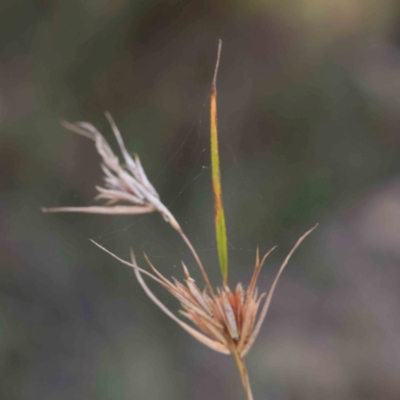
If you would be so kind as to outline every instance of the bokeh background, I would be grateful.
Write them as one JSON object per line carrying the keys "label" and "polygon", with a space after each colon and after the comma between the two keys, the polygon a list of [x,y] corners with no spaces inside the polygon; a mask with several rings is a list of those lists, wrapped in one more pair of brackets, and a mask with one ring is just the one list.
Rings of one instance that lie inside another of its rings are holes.
{"label": "bokeh background", "polygon": [[[126,259],[132,246],[143,265],[144,250],[165,275],[181,277],[180,260],[184,259],[195,276],[199,276],[187,249],[158,215],[127,217],[40,213],[40,206],[91,205],[96,192],[94,186],[102,181],[99,159],[91,141],[60,128],[60,119],[92,121],[115,146],[103,112],[108,109],[116,119],[130,151],[138,153],[152,182],[196,246],[216,285],[220,279],[215,247],[208,139],[208,103],[218,38],[224,40],[218,86],[220,140],[224,195],[229,241],[231,282],[250,280],[257,244],[263,252],[278,243],[259,281],[260,288],[267,289],[282,259],[301,234],[317,222],[321,224],[296,253],[281,280],[264,327],[247,360],[256,399],[293,400],[337,400],[400,399],[400,6],[397,0],[207,1],[157,0],[1,0],[0,13],[0,397],[5,400],[244,399],[234,362],[203,347],[181,330],[147,299],[130,270],[96,248],[87,239],[92,238]],[[156,286],[151,288],[175,311],[179,305]]]}

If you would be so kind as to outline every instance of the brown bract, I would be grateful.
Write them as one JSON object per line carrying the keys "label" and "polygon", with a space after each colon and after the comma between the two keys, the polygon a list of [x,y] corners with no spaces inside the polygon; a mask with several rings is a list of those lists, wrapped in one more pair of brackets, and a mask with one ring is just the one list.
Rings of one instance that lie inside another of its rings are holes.
{"label": "brown bract", "polygon": [[[157,270],[146,256],[145,256],[153,272],[151,273],[138,267],[132,252],[132,263],[121,259],[94,241],[92,242],[121,262],[133,268],[140,284],[152,300],[169,316],[190,334],[202,343],[216,351],[225,354],[230,354],[233,345],[241,357],[245,356],[250,349],[259,331],[266,314],[269,302],[265,302],[257,321],[256,320],[260,304],[266,293],[259,295],[256,286],[258,275],[266,258],[273,248],[260,261],[257,254],[256,266],[249,286],[245,292],[241,283],[238,283],[233,293],[228,286],[218,288],[212,297],[205,287],[202,291],[190,275],[186,265],[182,263],[185,278],[183,283],[175,278],[169,280]],[[179,301],[182,308],[179,312],[192,322],[200,331],[194,329],[176,316],[160,302],[150,290],[140,274],[144,274],[158,283],[170,293]]]}

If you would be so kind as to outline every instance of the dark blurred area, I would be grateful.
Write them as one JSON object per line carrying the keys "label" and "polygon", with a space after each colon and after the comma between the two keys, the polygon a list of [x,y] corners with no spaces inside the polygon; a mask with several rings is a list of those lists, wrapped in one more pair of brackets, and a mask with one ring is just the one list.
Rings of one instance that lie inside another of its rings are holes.
{"label": "dark blurred area", "polygon": [[[43,0],[1,0],[0,11],[0,398],[5,400],[124,399],[244,399],[234,361],[203,347],[174,324],[143,294],[131,270],[99,250],[87,239],[92,238],[123,258],[128,258],[132,247],[145,268],[144,251],[164,275],[182,277],[181,258],[198,275],[192,258],[173,230],[157,215],[129,217],[41,213],[40,207],[93,205],[96,184],[103,182],[99,159],[92,142],[60,127],[60,120],[86,120],[94,123],[117,149],[103,112],[111,111],[131,152],[139,153],[147,174],[199,252],[216,285],[220,280],[213,225],[213,207],[210,177],[208,103],[218,39],[223,41],[218,87],[221,164],[230,253],[230,281],[249,283],[257,245],[264,252],[277,243],[278,248],[269,259],[258,284],[261,290],[267,290],[281,261],[301,234],[317,222],[321,224],[292,259],[279,284],[263,329],[247,359],[255,399],[294,400],[400,399],[400,93],[400,4],[394,0],[213,1]],[[174,311],[179,305],[159,288],[151,287]]]}

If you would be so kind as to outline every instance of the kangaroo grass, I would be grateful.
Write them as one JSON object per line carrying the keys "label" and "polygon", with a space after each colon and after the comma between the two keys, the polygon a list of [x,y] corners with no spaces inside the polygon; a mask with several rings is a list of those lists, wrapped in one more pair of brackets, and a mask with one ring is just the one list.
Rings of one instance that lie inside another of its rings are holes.
{"label": "kangaroo grass", "polygon": [[[43,208],[43,212],[73,212],[116,215],[133,215],[158,212],[180,236],[191,252],[201,272],[205,287],[200,287],[190,275],[186,265],[182,262],[185,277],[182,282],[174,278],[168,279],[150,262],[149,258],[145,255],[150,271],[138,266],[133,251],[129,261],[120,258],[96,242],[92,241],[98,247],[122,263],[132,268],[140,285],[151,300],[168,316],[193,337],[214,351],[233,356],[238,368],[247,400],[254,400],[249,378],[244,359],[250,350],[259,333],[269,308],[278,281],[291,256],[301,243],[317,226],[317,224],[300,237],[281,265],[269,291],[259,294],[257,287],[258,277],[267,257],[275,247],[268,251],[261,259],[257,248],[254,272],[249,285],[245,290],[240,281],[232,291],[228,283],[228,256],[226,226],[222,198],[222,188],[219,163],[217,116],[217,94],[216,85],[221,49],[220,41],[211,92],[210,111],[210,132],[212,175],[212,184],[214,196],[215,225],[218,255],[222,277],[222,284],[214,289],[210,282],[205,268],[192,244],[173,215],[161,201],[157,192],[148,179],[137,155],[131,156],[126,149],[121,133],[110,114],[106,115],[123,157],[123,164],[114,153],[102,135],[92,124],[85,122],[62,122],[63,126],[94,141],[97,150],[102,160],[101,167],[104,173],[104,185],[96,187],[98,194],[95,200],[105,200],[104,204],[99,206]],[[181,306],[180,317],[167,308],[151,291],[145,281],[144,276],[156,282],[177,299]],[[185,322],[182,317],[191,323]]]}

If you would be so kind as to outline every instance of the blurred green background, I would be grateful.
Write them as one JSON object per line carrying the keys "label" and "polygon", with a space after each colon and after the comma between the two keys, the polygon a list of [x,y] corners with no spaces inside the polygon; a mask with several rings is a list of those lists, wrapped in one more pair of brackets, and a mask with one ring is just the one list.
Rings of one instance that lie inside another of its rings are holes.
{"label": "blurred green background", "polygon": [[[1,400],[126,399],[244,399],[234,361],[207,349],[183,332],[144,296],[131,270],[107,256],[89,242],[90,237],[126,259],[132,246],[144,267],[144,250],[164,275],[181,277],[180,260],[184,259],[196,276],[195,266],[183,243],[158,215],[131,217],[42,214],[39,207],[91,205],[102,176],[93,142],[60,128],[60,119],[91,121],[115,144],[102,112],[110,110],[122,131],[129,150],[139,154],[148,176],[197,248],[216,285],[220,279],[215,247],[209,161],[208,103],[218,38],[223,41],[218,87],[221,164],[230,253],[230,282],[250,280],[257,244],[263,252],[278,244],[259,281],[260,290],[267,290],[281,261],[300,235],[318,221],[320,226],[296,253],[281,280],[264,327],[247,360],[256,399],[293,400],[400,399],[400,185],[400,4],[396,0],[206,1],[95,0],[1,0],[0,7],[0,394]],[[155,286],[156,294],[175,311],[179,305]]]}

